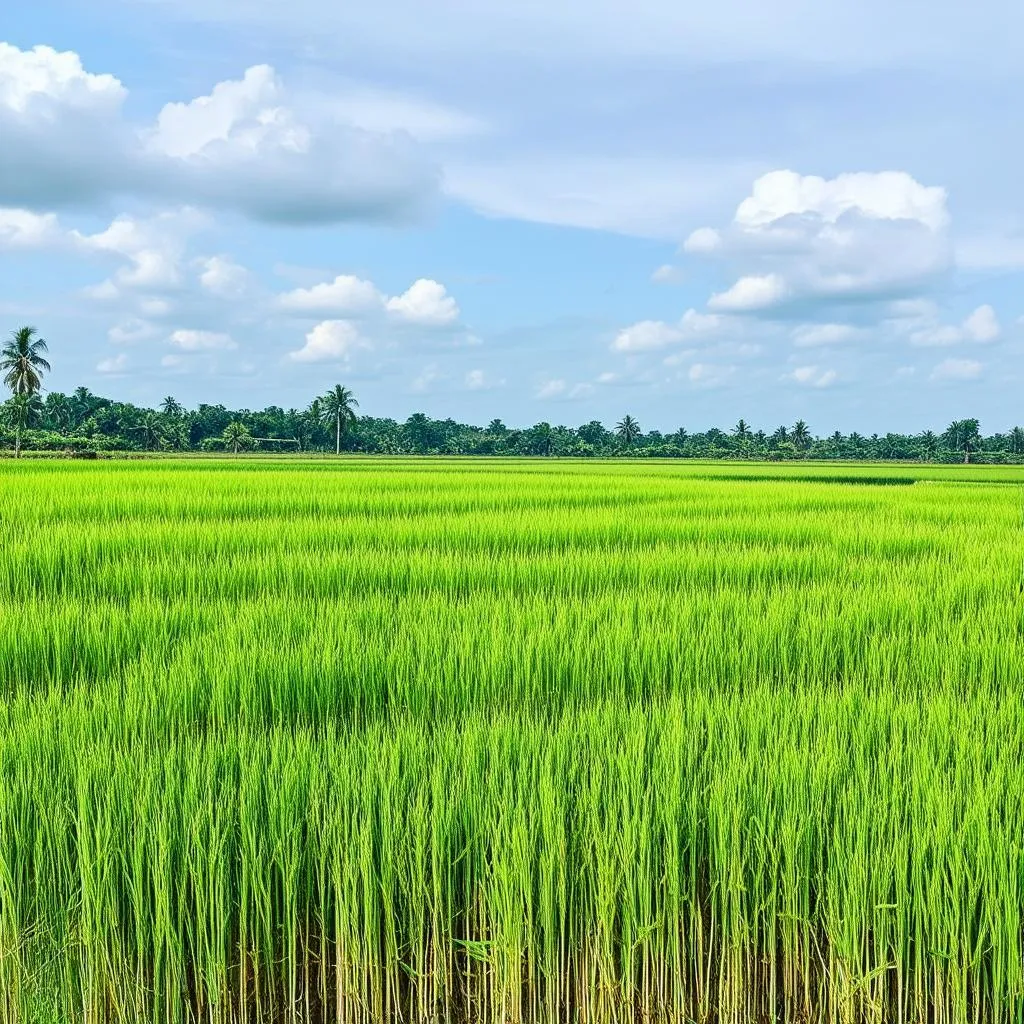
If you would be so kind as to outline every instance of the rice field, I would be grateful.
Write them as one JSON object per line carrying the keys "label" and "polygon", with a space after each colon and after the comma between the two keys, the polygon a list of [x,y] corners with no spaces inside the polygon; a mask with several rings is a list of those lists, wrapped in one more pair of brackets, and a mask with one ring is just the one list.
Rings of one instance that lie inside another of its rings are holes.
{"label": "rice field", "polygon": [[518,461],[233,460],[0,465],[0,1024],[218,1024],[650,1022],[981,1024],[1024,1020],[1024,541],[1021,469]]}

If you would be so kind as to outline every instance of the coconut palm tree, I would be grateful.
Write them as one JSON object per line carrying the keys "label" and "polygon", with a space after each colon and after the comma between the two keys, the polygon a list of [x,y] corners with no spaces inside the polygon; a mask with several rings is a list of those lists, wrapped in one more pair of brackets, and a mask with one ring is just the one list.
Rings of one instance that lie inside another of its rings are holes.
{"label": "coconut palm tree", "polygon": [[639,424],[632,416],[627,414],[616,426],[616,432],[618,436],[628,448],[640,437],[641,432]]}
{"label": "coconut palm tree", "polygon": [[798,420],[794,426],[789,440],[799,449],[806,449],[810,445],[812,438],[808,425],[802,420]]}
{"label": "coconut palm tree", "polygon": [[233,453],[237,455],[241,448],[247,448],[251,445],[253,440],[250,432],[246,426],[240,422],[232,421],[224,430],[222,436],[224,442],[232,448]]}
{"label": "coconut palm tree", "polygon": [[47,350],[47,344],[39,335],[34,327],[26,326],[13,331],[9,340],[0,351],[0,368],[4,373],[4,383],[16,395],[35,394],[42,388],[42,374],[50,370],[50,365],[43,355]]}
{"label": "coconut palm tree", "polygon": [[336,433],[336,454],[340,455],[342,434],[347,426],[355,422],[357,417],[354,411],[359,406],[350,390],[340,385],[336,385],[320,399],[321,407],[325,422],[334,422]]}
{"label": "coconut palm tree", "polygon": [[146,411],[138,421],[129,428],[134,433],[138,435],[145,448],[149,450],[155,450],[160,444],[165,435],[165,423],[160,415],[151,411]]}
{"label": "coconut palm tree", "polygon": [[980,429],[979,421],[973,418],[952,422],[943,435],[950,447],[958,452],[962,452],[964,456],[964,464],[969,463],[971,453],[980,446]]}
{"label": "coconut palm tree", "polygon": [[37,394],[22,392],[16,394],[4,404],[3,409],[6,421],[15,431],[15,457],[20,459],[21,449],[21,439],[23,431],[31,425],[37,418],[42,409],[42,405]]}
{"label": "coconut palm tree", "polygon": [[166,396],[160,404],[160,408],[163,414],[169,418],[173,419],[179,417],[184,411],[183,406],[172,396]]}
{"label": "coconut palm tree", "polygon": [[742,417],[737,423],[733,430],[733,433],[737,440],[742,441],[747,440],[751,434],[750,427]]}

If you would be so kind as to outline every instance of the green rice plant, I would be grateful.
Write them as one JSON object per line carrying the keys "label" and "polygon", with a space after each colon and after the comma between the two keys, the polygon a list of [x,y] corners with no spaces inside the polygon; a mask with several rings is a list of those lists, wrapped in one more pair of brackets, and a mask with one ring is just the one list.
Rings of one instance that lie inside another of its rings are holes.
{"label": "green rice plant", "polygon": [[0,466],[0,695],[0,1024],[483,1022],[737,1022],[957,1024],[1024,1020],[1024,730],[1018,469],[987,467],[903,468],[429,460],[16,463]]}

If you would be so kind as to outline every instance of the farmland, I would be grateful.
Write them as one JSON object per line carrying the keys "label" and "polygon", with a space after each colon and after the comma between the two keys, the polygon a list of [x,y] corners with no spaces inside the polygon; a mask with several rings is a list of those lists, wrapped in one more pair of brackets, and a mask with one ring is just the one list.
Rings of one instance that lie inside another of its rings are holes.
{"label": "farmland", "polygon": [[0,465],[0,992],[0,1024],[83,1022],[548,1022],[1017,1022],[1024,1013],[1024,664],[1022,469],[526,461],[228,460]]}

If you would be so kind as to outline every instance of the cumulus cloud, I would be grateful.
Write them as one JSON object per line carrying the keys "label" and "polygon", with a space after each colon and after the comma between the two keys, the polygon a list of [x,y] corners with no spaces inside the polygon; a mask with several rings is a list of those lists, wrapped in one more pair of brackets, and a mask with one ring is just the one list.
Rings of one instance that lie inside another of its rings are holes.
{"label": "cumulus cloud", "polygon": [[503,386],[506,381],[502,378],[495,378],[481,369],[472,369],[465,374],[464,383],[466,389],[472,391],[489,390]]}
{"label": "cumulus cloud", "polygon": [[936,321],[927,323],[910,333],[910,340],[913,345],[927,347],[949,346],[965,342],[988,343],[997,340],[1001,334],[1001,326],[992,306],[987,304],[978,307],[958,325],[942,324]]}
{"label": "cumulus cloud", "polygon": [[157,329],[152,323],[137,317],[129,317],[110,328],[108,332],[108,339],[115,344],[134,344],[152,337],[158,333]]}
{"label": "cumulus cloud", "polygon": [[708,303],[709,308],[725,312],[745,312],[767,309],[776,305],[787,296],[788,290],[785,280],[778,274],[774,273],[760,276],[744,276],[725,292],[713,294]]}
{"label": "cumulus cloud", "polygon": [[837,323],[814,323],[802,325],[795,330],[793,336],[794,345],[798,347],[816,347],[843,343],[852,340],[857,337],[860,332],[853,325]]}
{"label": "cumulus cloud", "polygon": [[70,244],[83,253],[113,257],[123,264],[112,277],[87,291],[92,297],[100,299],[116,299],[126,292],[167,292],[179,288],[183,282],[182,262],[189,236],[203,226],[204,220],[195,210],[187,209],[163,212],[149,219],[120,215],[103,231],[88,236],[73,230],[68,236]]}
{"label": "cumulus cloud", "polygon": [[52,213],[39,215],[25,209],[0,208],[0,248],[30,248],[47,246],[59,242],[61,238],[61,230],[56,215]]}
{"label": "cumulus cloud", "polygon": [[694,230],[685,241],[683,247],[684,251],[690,253],[705,253],[717,250],[722,245],[721,233],[714,229],[705,227]]}
{"label": "cumulus cloud", "polygon": [[356,325],[351,322],[343,320],[327,320],[316,325],[306,336],[304,345],[299,349],[289,353],[289,357],[292,361],[302,363],[333,362],[347,362],[357,350],[371,347],[369,343],[360,333]]}
{"label": "cumulus cloud", "polygon": [[105,374],[118,374],[122,373],[127,369],[128,363],[128,356],[123,352],[113,356],[102,360],[98,363],[96,368],[98,372]]}
{"label": "cumulus cloud", "polygon": [[278,302],[282,309],[296,313],[326,314],[344,317],[368,313],[383,308],[385,299],[373,283],[351,275],[338,275],[333,281],[321,283],[308,288],[299,288],[280,296]]}
{"label": "cumulus cloud", "polygon": [[402,321],[420,326],[447,326],[455,323],[459,317],[459,308],[454,298],[449,295],[443,285],[431,279],[419,279],[403,294],[387,300],[386,307],[389,312]]}
{"label": "cumulus cloud", "polygon": [[904,172],[852,173],[829,179],[782,170],[759,177],[725,229],[699,228],[683,243],[686,252],[720,259],[740,270],[732,286],[711,296],[709,309],[739,313],[772,315],[831,305],[881,303],[915,295],[935,284],[951,266],[952,252],[948,234],[949,217],[944,188],[923,185]]}
{"label": "cumulus cloud", "polygon": [[235,349],[237,345],[228,333],[191,329],[180,329],[174,331],[170,337],[170,343],[182,351],[191,352]]}
{"label": "cumulus cloud", "polygon": [[284,310],[295,314],[328,315],[341,318],[366,317],[378,313],[387,313],[394,321],[424,327],[447,327],[458,323],[460,312],[456,300],[448,294],[444,285],[429,279],[418,279],[401,295],[387,297],[371,282],[352,275],[338,275],[333,281],[320,283],[308,288],[299,288],[278,297],[278,305]]}
{"label": "cumulus cloud", "polygon": [[631,353],[656,350],[711,334],[722,325],[722,318],[714,314],[702,314],[690,308],[676,324],[649,320],[639,322],[623,329],[617,334],[611,346],[614,351]]}
{"label": "cumulus cloud", "polygon": [[983,364],[975,360],[965,359],[949,358],[936,365],[931,374],[932,379],[938,381],[965,381],[974,380],[980,377],[983,369]]}
{"label": "cumulus cloud", "polygon": [[819,388],[828,387],[838,379],[838,373],[834,370],[823,370],[814,365],[796,367],[788,377],[797,383],[804,386]]}
{"label": "cumulus cloud", "polygon": [[418,214],[438,187],[437,175],[409,134],[361,128],[346,120],[336,107],[292,93],[269,65],[252,66],[240,79],[218,83],[203,97],[167,104],[150,126],[130,123],[122,113],[126,89],[114,76],[86,71],[78,54],[41,47],[28,51],[0,43],[0,204],[36,209],[89,200],[128,196],[235,210],[254,219],[294,223],[329,223],[345,221],[402,221]]}
{"label": "cumulus cloud", "polygon": [[651,279],[654,283],[667,284],[672,284],[677,283],[684,279],[685,275],[681,268],[670,264],[665,264],[658,267],[651,275]]}
{"label": "cumulus cloud", "polygon": [[559,397],[565,394],[568,388],[567,382],[564,379],[556,378],[542,381],[535,391],[535,398],[543,400],[550,399]]}
{"label": "cumulus cloud", "polygon": [[203,289],[212,294],[221,298],[238,298],[245,292],[249,281],[249,271],[228,256],[218,255],[198,259],[197,264],[200,269],[199,281]]}

